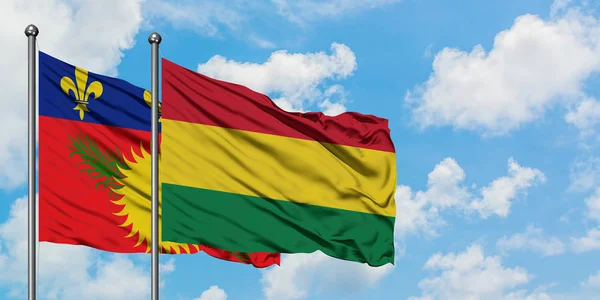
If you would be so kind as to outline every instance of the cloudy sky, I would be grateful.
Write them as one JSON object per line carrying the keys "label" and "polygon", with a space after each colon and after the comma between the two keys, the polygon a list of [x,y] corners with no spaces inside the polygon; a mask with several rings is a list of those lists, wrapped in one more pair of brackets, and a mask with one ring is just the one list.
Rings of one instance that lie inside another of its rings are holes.
{"label": "cloudy sky", "polygon": [[[39,50],[97,73],[119,77],[145,88],[150,88],[150,49],[146,38],[153,30],[162,33],[161,56],[210,76],[239,83],[269,95],[283,109],[298,111],[321,111],[333,115],[349,110],[388,118],[397,154],[398,184],[397,190],[396,265],[376,268],[329,258],[320,253],[283,256],[282,266],[258,270],[248,266],[222,261],[203,255],[161,257],[161,299],[180,300],[411,299],[458,299],[596,299],[600,293],[600,154],[600,2],[580,0],[470,0],[264,0],[260,1],[174,0],[0,0],[0,104],[4,113],[0,121],[0,299],[18,299],[26,296],[26,39],[22,31],[30,22],[40,27]],[[41,243],[39,255],[40,299],[148,299],[150,290],[149,255],[116,255],[87,248]]]}

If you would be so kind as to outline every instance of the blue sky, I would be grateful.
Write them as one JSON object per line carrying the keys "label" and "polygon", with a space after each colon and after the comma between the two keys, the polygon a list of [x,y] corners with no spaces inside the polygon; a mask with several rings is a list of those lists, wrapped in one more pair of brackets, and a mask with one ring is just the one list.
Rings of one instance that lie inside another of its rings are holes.
{"label": "blue sky", "polygon": [[[596,134],[600,121],[599,82],[600,62],[600,9],[594,1],[543,0],[517,1],[366,0],[254,1],[166,1],[162,0],[28,1],[11,0],[0,3],[2,39],[17,46],[2,50],[2,69],[15,71],[0,73],[0,87],[6,92],[0,101],[9,114],[0,123],[6,130],[0,132],[0,266],[0,299],[23,298],[26,286],[25,202],[26,188],[26,114],[26,40],[22,31],[31,22],[40,27],[39,49],[90,71],[116,76],[143,87],[150,88],[150,48],[146,39],[153,30],[162,34],[161,56],[210,76],[243,84],[271,96],[279,106],[289,110],[337,112],[356,111],[388,118],[397,155],[398,172],[396,238],[398,255],[394,267],[373,268],[329,258],[319,253],[283,256],[282,266],[262,270],[217,260],[205,255],[162,257],[162,299],[270,299],[597,299],[600,294],[600,135]],[[83,247],[41,244],[40,255],[40,295],[42,299],[149,299],[149,255],[114,255]]]}

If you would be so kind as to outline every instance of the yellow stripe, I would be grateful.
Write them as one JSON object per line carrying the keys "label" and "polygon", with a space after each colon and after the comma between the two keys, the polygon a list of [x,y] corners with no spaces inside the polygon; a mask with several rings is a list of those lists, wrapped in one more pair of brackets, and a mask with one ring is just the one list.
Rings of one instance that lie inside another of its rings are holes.
{"label": "yellow stripe", "polygon": [[388,216],[396,216],[394,197],[396,182],[395,153],[318,142],[259,133],[163,119],[162,132],[160,174],[161,182],[219,191],[355,211]]}

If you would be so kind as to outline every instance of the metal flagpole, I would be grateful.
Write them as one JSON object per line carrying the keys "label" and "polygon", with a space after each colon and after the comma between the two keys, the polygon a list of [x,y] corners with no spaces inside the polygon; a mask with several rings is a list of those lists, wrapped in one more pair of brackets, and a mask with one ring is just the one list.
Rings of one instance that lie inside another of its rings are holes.
{"label": "metal flagpole", "polygon": [[39,32],[38,28],[32,24],[25,28],[25,34],[28,39],[28,300],[36,300],[36,245],[37,241],[36,236],[37,229],[36,214],[36,125],[36,82],[37,76],[36,45],[36,38]]}
{"label": "metal flagpole", "polygon": [[155,32],[150,35],[148,40],[151,45],[151,93],[152,97],[151,108],[152,117],[151,120],[152,124],[151,129],[152,134],[151,141],[151,155],[152,159],[151,164],[151,228],[152,232],[151,245],[151,264],[152,278],[151,287],[152,293],[151,300],[159,300],[159,255],[160,251],[159,247],[158,220],[159,216],[158,211],[158,192],[159,188],[158,173],[158,97],[159,93],[158,84],[158,69],[159,59],[158,55],[159,45],[162,39],[160,35]]}

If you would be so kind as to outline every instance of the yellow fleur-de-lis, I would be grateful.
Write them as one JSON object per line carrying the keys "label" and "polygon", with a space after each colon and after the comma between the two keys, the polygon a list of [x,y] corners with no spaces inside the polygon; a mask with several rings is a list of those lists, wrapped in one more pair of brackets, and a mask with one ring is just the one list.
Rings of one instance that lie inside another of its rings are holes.
{"label": "yellow fleur-de-lis", "polygon": [[[147,105],[151,107],[152,101],[152,96],[150,91],[146,90],[145,89],[143,97]],[[161,122],[162,116],[162,109],[161,102],[158,102],[158,106],[159,116],[158,122]]]}
{"label": "yellow fleur-de-lis", "polygon": [[79,67],[75,67],[75,82],[69,76],[65,76],[60,80],[60,85],[63,91],[68,95],[70,90],[75,96],[76,105],[73,110],[78,111],[80,119],[83,120],[85,112],[89,112],[87,106],[89,103],[89,98],[93,93],[94,99],[98,99],[103,94],[103,87],[101,83],[97,81],[94,81],[87,85],[88,77],[88,71]]}

